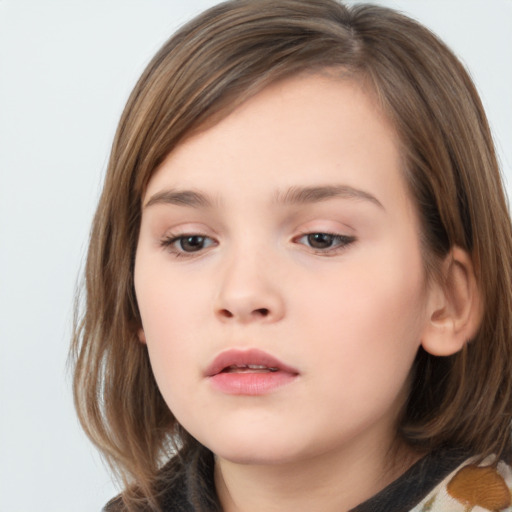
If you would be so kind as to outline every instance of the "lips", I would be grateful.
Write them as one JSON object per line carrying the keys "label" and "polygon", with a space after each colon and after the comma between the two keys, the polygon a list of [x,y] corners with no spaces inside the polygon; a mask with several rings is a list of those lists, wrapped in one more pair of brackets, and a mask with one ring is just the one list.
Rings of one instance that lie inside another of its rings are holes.
{"label": "lips", "polygon": [[268,367],[264,365],[254,365],[251,364],[247,365],[232,365],[226,368],[222,371],[226,373],[259,373],[276,372],[280,370],[276,367]]}
{"label": "lips", "polygon": [[230,395],[263,396],[275,391],[287,384],[293,382],[299,375],[298,370],[285,364],[269,354],[259,350],[229,350],[220,354],[205,371],[205,376],[215,391]]}
{"label": "lips", "polygon": [[285,364],[269,354],[260,350],[253,349],[251,350],[229,350],[224,352],[217,356],[210,366],[206,369],[205,376],[212,377],[221,373],[274,373],[279,371],[295,375],[299,373],[297,370]]}

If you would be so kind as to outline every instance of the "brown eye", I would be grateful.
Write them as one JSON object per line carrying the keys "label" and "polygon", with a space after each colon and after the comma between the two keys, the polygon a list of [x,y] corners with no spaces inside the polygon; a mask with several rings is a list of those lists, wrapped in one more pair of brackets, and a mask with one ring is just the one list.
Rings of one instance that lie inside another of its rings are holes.
{"label": "brown eye", "polygon": [[185,252],[195,252],[200,250],[204,248],[206,243],[206,237],[201,236],[197,235],[187,236],[181,237],[177,240],[179,248]]}
{"label": "brown eye", "polygon": [[160,241],[160,245],[176,257],[183,257],[199,255],[211,247],[217,245],[216,240],[201,234],[192,234],[174,235],[170,234]]}
{"label": "brown eye", "polygon": [[307,235],[307,239],[308,243],[312,248],[319,249],[325,249],[330,248],[335,240],[336,236],[331,234],[325,233],[314,233]]}
{"label": "brown eye", "polygon": [[342,250],[355,241],[355,237],[345,235],[320,232],[308,233],[303,235],[296,239],[297,242],[306,246],[318,253],[328,255],[333,255],[337,254],[338,250]]}

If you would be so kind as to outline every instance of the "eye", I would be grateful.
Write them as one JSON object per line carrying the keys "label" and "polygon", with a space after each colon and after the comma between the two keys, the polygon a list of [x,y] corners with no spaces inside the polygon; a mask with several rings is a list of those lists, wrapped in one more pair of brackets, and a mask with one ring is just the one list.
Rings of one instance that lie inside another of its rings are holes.
{"label": "eye", "polygon": [[178,256],[184,256],[188,254],[197,253],[215,244],[215,241],[209,237],[198,234],[187,234],[174,236],[172,234],[162,240],[161,245],[169,249],[173,253]]}
{"label": "eye", "polygon": [[203,236],[197,235],[193,235],[187,236],[180,237],[176,240],[176,244],[177,244],[179,248],[185,252],[196,252],[202,249],[208,245],[208,238]]}
{"label": "eye", "polygon": [[303,235],[296,239],[298,243],[301,243],[310,247],[317,252],[327,252],[334,251],[337,249],[342,249],[355,241],[355,237],[351,236],[329,233],[318,232],[314,233],[308,233]]}

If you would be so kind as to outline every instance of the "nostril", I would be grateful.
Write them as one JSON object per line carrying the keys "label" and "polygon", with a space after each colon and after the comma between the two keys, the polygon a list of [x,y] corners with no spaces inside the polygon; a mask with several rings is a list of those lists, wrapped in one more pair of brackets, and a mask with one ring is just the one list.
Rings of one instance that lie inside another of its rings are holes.
{"label": "nostril", "polygon": [[250,309],[250,308],[238,310],[236,308],[232,310],[225,308],[220,308],[217,313],[220,317],[226,320],[229,319],[238,318],[243,321],[248,321],[251,319],[262,319],[267,318],[271,316],[271,310],[268,308],[262,308]]}

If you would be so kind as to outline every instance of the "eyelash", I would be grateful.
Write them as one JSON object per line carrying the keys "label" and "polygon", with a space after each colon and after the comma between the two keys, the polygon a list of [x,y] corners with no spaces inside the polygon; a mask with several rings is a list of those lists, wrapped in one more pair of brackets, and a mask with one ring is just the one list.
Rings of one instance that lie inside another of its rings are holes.
{"label": "eyelash", "polygon": [[[343,235],[335,233],[320,231],[316,231],[312,232],[305,232],[294,238],[294,241],[298,241],[304,238],[312,237],[317,235],[321,235],[325,237],[331,237],[331,242],[337,244],[332,246],[324,248],[316,248],[309,245],[307,246],[316,254],[327,256],[334,256],[345,250],[350,245],[357,240],[354,236]],[[312,240],[308,240],[310,245]]]}
{"label": "eyelash", "polygon": [[185,239],[198,238],[210,241],[214,243],[208,245],[208,246],[212,245],[216,243],[212,238],[202,234],[198,233],[191,233],[189,234],[182,234],[178,235],[170,234],[161,240],[160,245],[167,250],[177,258],[189,258],[201,253],[203,248],[205,247],[201,247],[198,251],[190,251],[188,252],[182,249],[178,249],[177,244]]}
{"label": "eyelash", "polygon": [[[190,258],[200,254],[204,249],[217,244],[212,238],[199,233],[191,233],[178,235],[170,234],[161,240],[160,245],[167,250],[177,258]],[[305,232],[294,238],[293,241],[298,242],[304,238],[308,239],[309,245],[303,244],[310,248],[316,254],[327,256],[333,256],[338,254],[356,241],[356,237],[327,232],[319,231],[317,232]],[[207,240],[211,242],[206,247],[202,246],[196,251],[187,251],[183,249],[183,245],[180,250],[176,245],[183,243],[184,240],[193,238],[202,239],[203,242]],[[311,246],[311,240],[309,237],[319,236],[330,237],[330,242],[336,245],[323,248],[316,248]]]}

